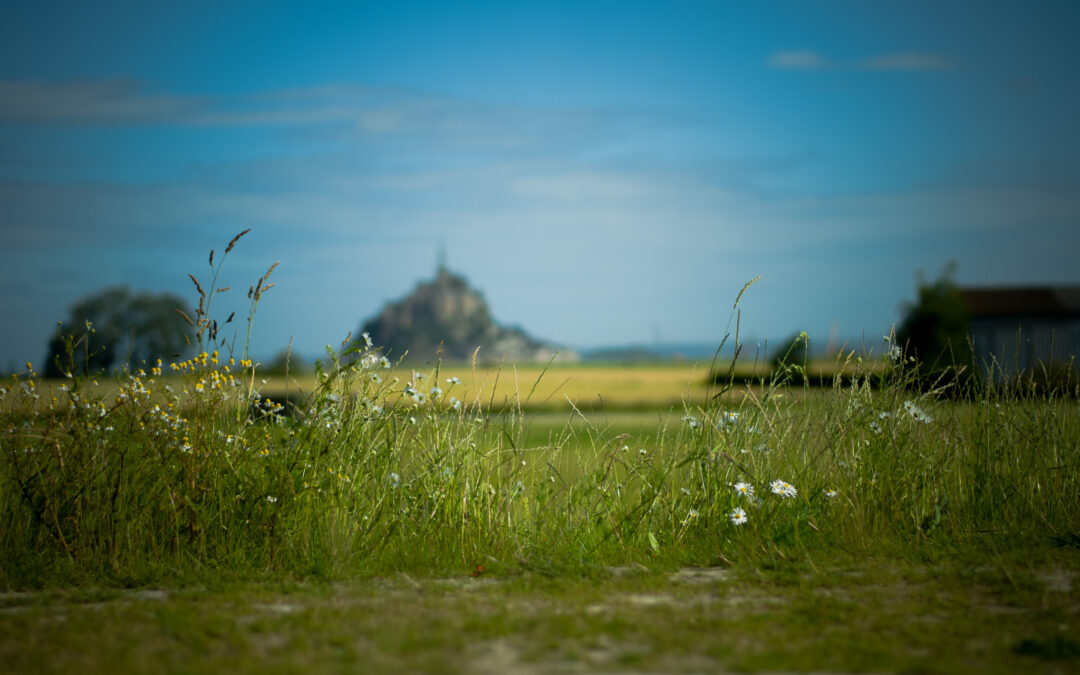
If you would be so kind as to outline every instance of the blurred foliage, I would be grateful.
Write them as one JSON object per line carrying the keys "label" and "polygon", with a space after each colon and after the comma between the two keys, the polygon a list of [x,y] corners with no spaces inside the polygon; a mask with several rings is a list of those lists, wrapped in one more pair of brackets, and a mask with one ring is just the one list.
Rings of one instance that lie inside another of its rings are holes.
{"label": "blurred foliage", "polygon": [[134,293],[126,286],[113,286],[84,297],[71,308],[68,320],[60,325],[48,348],[45,376],[60,377],[72,372],[95,373],[107,371],[126,365],[133,366],[142,363],[152,364],[159,358],[165,360],[182,355],[190,349],[188,335],[192,329],[180,312],[189,317],[193,316],[190,307],[178,296],[169,293],[155,294],[145,291]]}
{"label": "blurred foliage", "polygon": [[795,366],[804,367],[808,359],[809,339],[804,331],[793,335],[786,339],[774,352],[770,362],[777,368]]}
{"label": "blurred foliage", "polygon": [[920,372],[926,376],[940,376],[953,367],[971,367],[973,360],[970,339],[970,312],[953,278],[956,270],[956,262],[949,262],[935,281],[928,281],[921,270],[917,275],[917,296],[915,302],[905,302],[901,308],[903,319],[896,333],[897,341],[918,363]]}
{"label": "blurred foliage", "polygon": [[293,375],[298,375],[309,374],[313,372],[313,368],[312,364],[299,355],[287,348],[282,350],[267,364],[263,368],[262,372],[267,374],[282,375],[288,374]]}

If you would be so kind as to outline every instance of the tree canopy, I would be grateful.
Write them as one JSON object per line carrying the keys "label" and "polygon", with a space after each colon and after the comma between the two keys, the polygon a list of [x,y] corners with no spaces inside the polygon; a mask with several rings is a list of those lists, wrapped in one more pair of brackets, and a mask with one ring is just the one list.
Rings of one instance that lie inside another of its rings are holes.
{"label": "tree canopy", "polygon": [[969,366],[973,358],[969,342],[970,312],[953,279],[956,267],[955,263],[949,263],[935,281],[928,281],[920,270],[917,276],[917,296],[915,302],[907,302],[902,305],[903,318],[896,335],[898,344],[919,362],[921,371],[926,374],[944,371],[948,366]]}
{"label": "tree canopy", "polygon": [[808,359],[809,347],[809,339],[804,331],[791,336],[784,341],[773,352],[772,363],[777,369],[786,366],[804,366]]}
{"label": "tree canopy", "polygon": [[[71,308],[68,320],[62,324],[49,344],[45,375],[51,377],[58,377],[75,371],[93,373],[106,371],[126,365],[134,367],[141,363],[153,364],[158,358],[167,359],[190,349],[187,334],[192,329],[180,312],[189,317],[193,314],[185,301],[178,296],[167,293],[155,294],[144,290],[134,294],[127,286],[112,286],[82,298]],[[68,342],[75,348],[68,354]]]}

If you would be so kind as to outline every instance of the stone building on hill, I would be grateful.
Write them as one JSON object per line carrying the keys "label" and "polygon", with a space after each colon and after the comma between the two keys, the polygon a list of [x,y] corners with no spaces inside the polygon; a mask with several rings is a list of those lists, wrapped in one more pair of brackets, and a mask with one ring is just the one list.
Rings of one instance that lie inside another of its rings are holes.
{"label": "stone building on hill", "polygon": [[435,279],[420,283],[411,294],[395,302],[387,303],[378,315],[365,321],[361,327],[392,361],[408,353],[408,360],[425,361],[438,357],[448,361],[468,361],[480,347],[477,357],[481,362],[496,362],[502,359],[511,362],[549,361],[558,351],[560,362],[577,361],[577,356],[572,350],[562,349],[531,337],[518,327],[504,327],[495,322],[482,295],[470,286],[465,278],[451,272],[440,262]]}

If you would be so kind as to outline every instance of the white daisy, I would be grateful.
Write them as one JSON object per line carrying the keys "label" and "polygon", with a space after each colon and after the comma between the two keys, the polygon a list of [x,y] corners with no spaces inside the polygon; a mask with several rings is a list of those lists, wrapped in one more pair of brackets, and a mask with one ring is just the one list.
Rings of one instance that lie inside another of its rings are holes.
{"label": "white daisy", "polygon": [[934,420],[914,403],[914,401],[909,400],[903,404],[906,412],[916,421],[928,424]]}
{"label": "white daisy", "polygon": [[773,493],[785,498],[794,498],[797,494],[797,489],[792,485],[782,480],[778,479],[770,482],[770,488]]}
{"label": "white daisy", "polygon": [[745,510],[740,507],[737,507],[728,515],[734,525],[738,526],[745,524],[748,520]]}
{"label": "white daisy", "polygon": [[717,425],[718,429],[723,430],[735,426],[738,422],[740,412],[721,411],[719,421]]}

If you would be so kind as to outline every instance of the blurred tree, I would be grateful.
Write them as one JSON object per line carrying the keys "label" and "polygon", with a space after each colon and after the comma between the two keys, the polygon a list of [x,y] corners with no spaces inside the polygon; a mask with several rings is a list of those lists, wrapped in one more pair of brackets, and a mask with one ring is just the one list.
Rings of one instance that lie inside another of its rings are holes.
{"label": "blurred tree", "polygon": [[950,261],[935,282],[927,281],[922,271],[917,272],[917,299],[913,302],[905,302],[900,309],[904,317],[896,334],[898,345],[917,360],[920,370],[924,375],[939,374],[953,366],[970,366],[973,360],[969,336],[970,314],[966,304],[953,279],[956,269],[956,262]]}
{"label": "blurred tree", "polygon": [[772,363],[776,368],[780,368],[784,366],[798,366],[802,367],[806,365],[808,354],[808,345],[809,339],[805,331],[791,336],[780,345],[773,353]]}
{"label": "blurred tree", "polygon": [[288,372],[290,374],[299,374],[311,372],[313,370],[311,364],[302,357],[291,350],[291,347],[281,351],[264,367],[263,372],[269,374],[282,375]]}
{"label": "blurred tree", "polygon": [[[68,321],[63,324],[50,342],[45,371],[46,377],[59,377],[74,370],[92,373],[105,371],[124,365],[152,364],[159,358],[165,360],[188,350],[189,344],[186,337],[192,328],[177,311],[191,317],[193,313],[181,297],[166,293],[156,295],[146,291],[133,294],[126,286],[114,286],[82,298],[71,308]],[[70,341],[75,348],[69,356],[66,345]]]}

